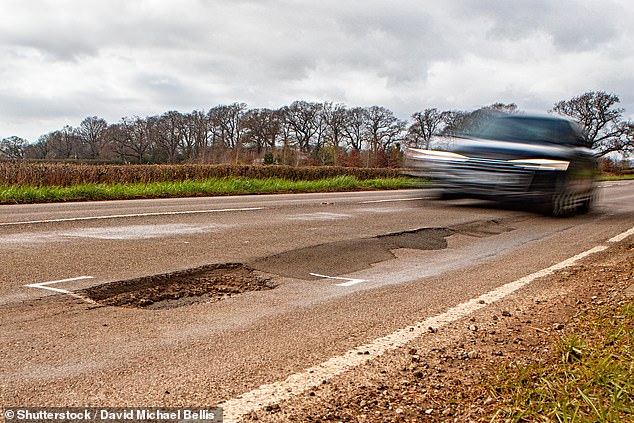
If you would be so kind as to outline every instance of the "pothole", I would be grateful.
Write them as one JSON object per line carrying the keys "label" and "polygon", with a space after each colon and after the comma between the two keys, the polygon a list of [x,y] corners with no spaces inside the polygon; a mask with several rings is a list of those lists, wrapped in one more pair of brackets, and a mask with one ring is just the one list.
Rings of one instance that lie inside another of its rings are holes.
{"label": "pothole", "polygon": [[307,280],[316,279],[312,274],[335,276],[352,273],[369,268],[374,264],[396,258],[393,251],[402,248],[420,250],[441,250],[448,247],[447,238],[455,233],[479,238],[497,235],[514,230],[511,219],[502,220],[495,220],[470,222],[447,228],[421,228],[367,238],[332,242],[293,250],[267,257],[261,258],[249,263],[252,268],[268,273],[293,278]]}
{"label": "pothole", "polygon": [[82,290],[81,294],[102,305],[152,309],[169,309],[191,304],[213,302],[249,291],[267,290],[276,287],[267,275],[274,275],[305,280],[318,279],[314,274],[337,276],[369,268],[374,264],[395,258],[394,249],[440,250],[448,247],[447,238],[456,233],[474,237],[485,237],[497,235],[514,230],[509,221],[492,220],[471,222],[447,228],[423,228],[365,238],[327,243],[289,251],[255,260],[247,264],[215,264],[182,271],[114,282]]}
{"label": "pothole", "polygon": [[399,248],[403,248],[423,250],[438,250],[447,248],[447,242],[446,238],[455,231],[445,228],[422,228],[409,231],[405,231],[391,234],[378,236],[376,239],[391,250]]}
{"label": "pothole", "polygon": [[165,274],[155,275],[128,280],[114,282],[86,289],[80,292],[85,296],[102,305],[150,309],[169,309],[192,304],[213,302],[249,291],[255,291],[266,290],[275,288],[270,279],[247,266],[237,263],[232,264],[215,264],[187,270]]}
{"label": "pothole", "polygon": [[509,225],[518,219],[499,219],[501,220],[479,221],[466,223],[453,226],[452,229],[454,232],[469,236],[481,238],[500,234],[514,230],[516,227]]}
{"label": "pothole", "polygon": [[368,268],[373,264],[395,258],[393,251],[400,248],[406,248],[424,250],[435,250],[447,248],[446,237],[452,234],[452,230],[441,228],[425,228],[367,238],[332,242],[289,251],[259,259],[248,264],[254,268],[267,273],[293,278],[308,280],[317,278],[312,273],[333,276],[351,273]]}

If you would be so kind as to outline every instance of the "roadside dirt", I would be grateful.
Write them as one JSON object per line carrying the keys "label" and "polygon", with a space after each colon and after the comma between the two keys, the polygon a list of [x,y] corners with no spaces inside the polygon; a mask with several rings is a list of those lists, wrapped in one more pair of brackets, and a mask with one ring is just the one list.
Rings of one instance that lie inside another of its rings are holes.
{"label": "roadside dirt", "polygon": [[437,330],[431,329],[428,335],[399,350],[387,354],[372,362],[350,371],[318,388],[279,405],[270,406],[264,411],[250,414],[245,421],[274,422],[468,422],[490,421],[499,406],[484,387],[483,380],[502,366],[522,366],[534,362],[556,360],[554,347],[559,339],[574,332],[579,317],[590,310],[600,306],[621,304],[634,298],[634,243],[630,239],[586,259],[579,265],[559,271],[551,276],[537,280],[521,294],[484,308],[467,319]]}

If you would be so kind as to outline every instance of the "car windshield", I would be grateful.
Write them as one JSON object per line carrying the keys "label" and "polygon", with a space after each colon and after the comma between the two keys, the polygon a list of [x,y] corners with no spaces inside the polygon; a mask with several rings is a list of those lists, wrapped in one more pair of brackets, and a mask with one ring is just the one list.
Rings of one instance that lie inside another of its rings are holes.
{"label": "car windshield", "polygon": [[486,123],[482,128],[471,134],[479,138],[498,140],[539,143],[546,143],[569,144],[574,143],[574,137],[570,126],[565,120],[543,118],[509,117],[495,118]]}

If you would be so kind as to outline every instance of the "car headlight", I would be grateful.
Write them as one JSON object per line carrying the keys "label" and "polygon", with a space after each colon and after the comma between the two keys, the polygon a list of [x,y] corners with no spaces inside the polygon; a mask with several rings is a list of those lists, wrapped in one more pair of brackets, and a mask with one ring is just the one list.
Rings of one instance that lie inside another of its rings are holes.
{"label": "car headlight", "polygon": [[509,160],[509,162],[515,165],[527,169],[538,170],[566,171],[570,165],[569,161],[562,160],[544,159],[517,159],[515,160]]}
{"label": "car headlight", "polygon": [[469,157],[459,154],[451,152],[446,151],[434,150],[430,150],[416,149],[410,148],[408,151],[408,155],[413,159],[436,161],[465,161],[469,159]]}

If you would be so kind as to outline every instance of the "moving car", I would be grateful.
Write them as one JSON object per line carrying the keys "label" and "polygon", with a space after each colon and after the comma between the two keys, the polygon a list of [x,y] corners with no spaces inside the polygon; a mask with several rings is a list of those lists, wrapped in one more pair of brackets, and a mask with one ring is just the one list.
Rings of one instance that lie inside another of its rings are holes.
{"label": "moving car", "polygon": [[597,161],[580,128],[575,122],[561,117],[517,114],[495,116],[488,119],[476,130],[465,136],[454,138],[443,150],[429,150],[414,148],[406,149],[405,156],[409,174],[431,178],[439,189],[441,198],[476,198],[506,202],[520,202],[525,205],[538,206],[541,211],[557,216],[588,212],[595,201],[596,186],[595,182],[598,171]]}

